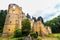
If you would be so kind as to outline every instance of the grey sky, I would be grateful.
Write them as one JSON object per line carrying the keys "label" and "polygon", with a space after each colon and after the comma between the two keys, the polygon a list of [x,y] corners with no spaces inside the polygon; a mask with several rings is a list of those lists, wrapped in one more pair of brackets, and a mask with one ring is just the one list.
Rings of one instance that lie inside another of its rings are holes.
{"label": "grey sky", "polygon": [[[11,3],[14,3],[20,6],[20,8],[21,6],[24,13],[28,13],[32,16],[39,17],[37,16],[42,16],[46,22],[46,20],[49,20],[59,15],[60,14],[60,10],[57,10],[60,8],[56,9],[55,7],[57,4],[60,5],[60,0],[0,0],[0,9],[8,9],[8,5]],[[51,16],[52,14],[53,16]],[[60,6],[59,5],[59,7],[60,7]],[[58,11],[59,11],[59,12],[58,13]],[[54,14],[55,15],[53,15],[53,14]],[[49,15],[50,15],[50,16],[49,17]],[[48,16],[48,17],[47,18],[47,16]]]}

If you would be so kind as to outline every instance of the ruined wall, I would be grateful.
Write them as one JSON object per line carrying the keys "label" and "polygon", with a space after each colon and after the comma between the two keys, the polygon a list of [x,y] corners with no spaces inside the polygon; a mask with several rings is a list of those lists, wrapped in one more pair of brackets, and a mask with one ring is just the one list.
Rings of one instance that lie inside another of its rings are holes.
{"label": "ruined wall", "polygon": [[15,4],[10,4],[8,8],[8,13],[6,17],[5,23],[3,31],[3,34],[7,34],[8,32],[9,35],[13,34],[13,33],[17,27],[21,28],[21,23],[22,17],[21,19],[22,15],[22,8],[18,6]]}
{"label": "ruined wall", "polygon": [[47,30],[50,35],[52,32],[50,27],[49,26],[45,26],[45,27]]}
{"label": "ruined wall", "polygon": [[34,20],[32,19],[30,19],[31,29],[33,29],[34,25]]}
{"label": "ruined wall", "polygon": [[34,32],[37,32],[39,36],[43,36],[51,34],[51,28],[49,27],[46,28],[42,22],[40,21],[38,21],[34,23]]}
{"label": "ruined wall", "polygon": [[[22,8],[15,4],[10,4],[8,8],[8,13],[6,17],[5,23],[3,31],[3,36],[5,34],[12,35],[14,32],[16,28],[20,28],[21,30],[22,24],[22,20],[26,18],[25,14],[22,12]],[[34,21],[35,20],[31,19],[30,18],[31,28],[33,31],[38,33],[38,35],[49,35],[47,34],[51,33],[51,29],[49,28],[50,27],[46,28],[41,21],[34,22]]]}

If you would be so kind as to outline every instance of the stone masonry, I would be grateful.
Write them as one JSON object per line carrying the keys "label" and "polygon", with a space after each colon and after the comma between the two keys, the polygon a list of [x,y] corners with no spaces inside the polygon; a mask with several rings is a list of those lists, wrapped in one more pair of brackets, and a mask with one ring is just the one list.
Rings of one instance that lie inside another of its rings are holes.
{"label": "stone masonry", "polygon": [[[22,7],[17,6],[19,5],[13,4],[9,4],[8,11],[6,18],[5,23],[3,30],[3,36],[10,35],[8,36],[13,35],[14,32],[16,28],[17,28],[21,29],[22,25],[21,24],[23,19],[27,18],[26,17],[22,10]],[[51,28],[49,27],[45,27],[43,23],[40,21],[34,22],[34,20],[32,19],[30,19],[31,24],[31,28],[34,32],[38,33],[39,36],[43,34],[46,35],[52,34],[51,33]]]}

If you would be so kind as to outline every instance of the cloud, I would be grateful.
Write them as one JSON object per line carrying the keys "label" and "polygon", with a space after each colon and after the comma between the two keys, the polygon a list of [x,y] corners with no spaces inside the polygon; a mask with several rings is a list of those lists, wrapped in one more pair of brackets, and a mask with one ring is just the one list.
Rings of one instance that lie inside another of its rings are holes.
{"label": "cloud", "polygon": [[55,7],[56,10],[60,11],[60,3],[57,3]]}
{"label": "cloud", "polygon": [[49,18],[49,20],[54,17],[57,11],[57,9],[56,11],[54,7],[52,8],[48,8],[44,10],[40,11],[37,11],[34,16],[38,17],[38,15],[43,17],[44,21],[47,21]]}
{"label": "cloud", "polygon": [[56,4],[55,8],[58,9],[60,8],[60,3]]}
{"label": "cloud", "polygon": [[38,18],[38,15],[43,17],[44,19],[44,21],[50,20],[58,16],[59,14],[60,16],[60,2],[59,4],[60,0],[58,3],[58,0],[55,4],[54,2],[54,5],[52,5],[40,11],[37,11],[34,16],[37,16]]}
{"label": "cloud", "polygon": [[0,9],[8,9],[8,5],[11,3],[14,3],[20,6],[20,8],[21,6],[24,13],[28,13],[32,16],[39,17],[37,16],[42,16],[43,17],[45,21],[49,20],[55,17],[60,14],[60,10],[57,9],[60,9],[60,0],[1,0],[0,3]]}
{"label": "cloud", "polygon": [[59,15],[60,15],[60,11],[58,9],[56,12],[52,13],[48,14],[50,15],[45,16],[44,20],[45,22],[49,20],[51,20]]}

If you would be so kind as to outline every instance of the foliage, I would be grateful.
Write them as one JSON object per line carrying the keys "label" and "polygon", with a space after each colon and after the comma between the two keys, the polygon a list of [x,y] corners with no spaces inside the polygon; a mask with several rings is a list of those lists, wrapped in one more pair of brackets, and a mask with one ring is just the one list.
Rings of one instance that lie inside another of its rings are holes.
{"label": "foliage", "polygon": [[27,18],[23,20],[22,23],[22,32],[23,36],[28,36],[30,32],[31,28],[30,22],[29,19],[27,19]]}
{"label": "foliage", "polygon": [[37,18],[32,16],[32,20],[33,18],[35,22],[40,21],[43,23],[44,23],[44,21],[42,17],[40,16],[36,19]]}
{"label": "foliage", "polygon": [[35,23],[37,21],[36,17],[32,17],[32,19],[34,19]]}
{"label": "foliage", "polygon": [[4,25],[7,12],[7,10],[0,10],[0,33],[2,33]]}
{"label": "foliage", "polygon": [[60,14],[59,16],[49,21],[45,22],[45,26],[46,25],[51,27],[53,33],[60,33]]}
{"label": "foliage", "polygon": [[40,15],[37,19],[37,21],[42,21],[42,23],[44,23],[43,19]]}
{"label": "foliage", "polygon": [[24,40],[24,37],[21,37],[16,40]]}
{"label": "foliage", "polygon": [[28,13],[26,17],[30,19],[31,18],[29,14]]}
{"label": "foliage", "polygon": [[14,33],[14,36],[15,38],[22,37],[22,31],[20,29],[16,29]]}
{"label": "foliage", "polygon": [[35,32],[31,32],[30,35],[31,37],[36,38],[38,37],[37,33]]}
{"label": "foliage", "polygon": [[39,35],[37,39],[39,40],[43,40],[42,39]]}

